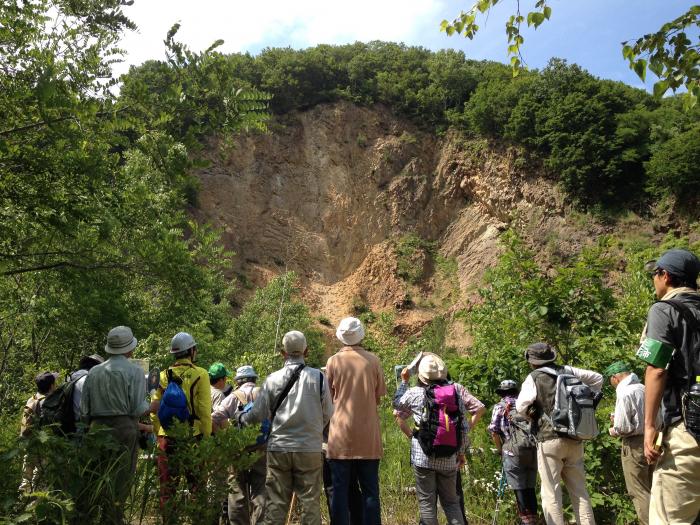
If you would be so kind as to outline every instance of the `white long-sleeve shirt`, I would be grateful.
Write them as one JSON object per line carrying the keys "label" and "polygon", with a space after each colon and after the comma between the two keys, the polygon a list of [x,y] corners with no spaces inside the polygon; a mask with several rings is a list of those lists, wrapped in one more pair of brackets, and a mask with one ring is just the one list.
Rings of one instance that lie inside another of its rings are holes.
{"label": "white long-sleeve shirt", "polygon": [[611,435],[628,437],[644,434],[644,395],[645,389],[644,385],[640,383],[636,374],[632,373],[619,382],[616,388],[616,401]]}
{"label": "white long-sleeve shirt", "polygon": [[[536,385],[531,372],[522,384],[520,393],[516,401],[516,411],[526,415],[527,409],[536,401],[537,395]],[[579,378],[582,382],[590,387],[594,392],[598,392],[602,389],[604,380],[600,373],[584,369],[581,369],[569,366],[565,366],[565,371]]]}

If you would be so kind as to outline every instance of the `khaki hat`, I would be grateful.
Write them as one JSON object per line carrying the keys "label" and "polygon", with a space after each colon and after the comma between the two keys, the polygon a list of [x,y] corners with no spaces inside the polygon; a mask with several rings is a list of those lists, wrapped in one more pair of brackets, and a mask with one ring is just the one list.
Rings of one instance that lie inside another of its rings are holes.
{"label": "khaki hat", "polygon": [[138,342],[134,336],[131,329],[126,326],[117,326],[109,331],[107,338],[107,343],[105,346],[105,350],[108,354],[117,355],[126,354],[132,351],[137,346]]}
{"label": "khaki hat", "polygon": [[444,362],[438,356],[431,354],[424,356],[420,361],[418,367],[418,378],[424,383],[446,379],[447,375],[447,369]]}
{"label": "khaki hat", "polygon": [[285,334],[282,341],[283,348],[286,353],[291,356],[298,356],[303,354],[307,347],[306,339],[303,333],[299,331],[290,331]]}

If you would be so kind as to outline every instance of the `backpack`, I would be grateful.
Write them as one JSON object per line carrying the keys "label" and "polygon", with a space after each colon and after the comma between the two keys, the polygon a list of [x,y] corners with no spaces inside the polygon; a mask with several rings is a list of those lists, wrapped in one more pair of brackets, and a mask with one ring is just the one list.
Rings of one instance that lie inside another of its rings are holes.
{"label": "backpack", "polygon": [[80,378],[65,382],[59,386],[52,392],[45,397],[38,407],[38,423],[39,427],[51,426],[52,430],[58,435],[68,435],[77,431],[73,403],[73,395],[76,383]]}
{"label": "backpack", "polygon": [[532,430],[532,423],[526,418],[522,416],[515,411],[510,403],[505,403],[505,415],[508,421],[510,433],[508,438],[503,445],[502,449],[525,461],[529,461],[534,463],[535,459],[537,444],[537,439]]}
{"label": "backpack", "polygon": [[559,372],[547,367],[536,369],[533,374],[538,372],[546,374],[556,379],[554,405],[549,418],[554,431],[567,437],[578,440],[589,440],[595,438],[599,433],[595,413],[596,408],[601,396],[593,392],[590,387],[583,382],[565,367]]}
{"label": "backpack", "polygon": [[168,382],[167,386],[160,401],[160,405],[157,414],[159,420],[162,427],[167,431],[173,424],[175,419],[181,422],[189,422],[191,426],[194,422],[194,418],[189,411],[187,398],[182,388],[182,379],[173,373],[173,370],[170,368],[166,371]]}
{"label": "backpack", "polygon": [[685,354],[685,372],[687,377],[686,384],[682,385],[681,408],[682,416],[686,427],[686,431],[692,435],[699,444],[700,442],[700,420],[696,417],[688,417],[691,412],[695,414],[695,408],[690,410],[691,399],[689,393],[696,377],[700,374],[700,325],[691,312],[689,307],[681,301],[673,299],[662,301],[663,302],[669,304],[677,310],[686,321],[687,324],[692,332],[691,339]]}
{"label": "backpack", "polygon": [[458,395],[454,384],[447,384],[441,385],[433,384],[425,387],[423,406],[420,424],[414,434],[425,454],[429,456],[442,457],[448,457],[456,453],[459,449],[462,437],[462,431],[463,417],[459,407]]}

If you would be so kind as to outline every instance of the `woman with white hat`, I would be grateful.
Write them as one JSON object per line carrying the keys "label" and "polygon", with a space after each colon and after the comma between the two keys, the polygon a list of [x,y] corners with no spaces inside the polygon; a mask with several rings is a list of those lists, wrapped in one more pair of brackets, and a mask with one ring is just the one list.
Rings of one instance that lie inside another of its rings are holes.
{"label": "woman with white hat", "polygon": [[437,502],[438,496],[449,525],[465,525],[465,520],[462,514],[456,488],[457,471],[464,465],[467,446],[466,434],[468,429],[466,421],[467,411],[462,400],[464,388],[461,384],[448,382],[446,364],[435,354],[425,354],[418,364],[418,386],[409,388],[409,371],[406,367],[401,373],[402,380],[394,396],[393,405],[398,418],[404,421],[412,415],[418,428],[411,437],[411,462],[416,480],[416,490],[419,506],[421,525],[437,525]]}

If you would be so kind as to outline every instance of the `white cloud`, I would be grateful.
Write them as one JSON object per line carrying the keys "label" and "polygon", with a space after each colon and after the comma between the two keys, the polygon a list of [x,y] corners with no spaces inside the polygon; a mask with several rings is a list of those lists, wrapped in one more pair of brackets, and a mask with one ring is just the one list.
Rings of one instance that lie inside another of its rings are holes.
{"label": "white cloud", "polygon": [[443,0],[355,0],[341,3],[336,0],[258,0],[246,1],[224,0],[137,0],[134,5],[125,9],[125,13],[135,22],[140,30],[124,35],[121,45],[127,52],[127,64],[138,64],[150,58],[162,59],[164,55],[163,39],[174,22],[182,22],[178,38],[195,50],[202,50],[219,38],[226,40],[222,50],[228,52],[240,52],[259,49],[264,46],[284,47],[289,46],[300,48],[324,43],[331,44],[376,40],[393,41],[412,41],[422,31],[437,31],[444,5]]}

